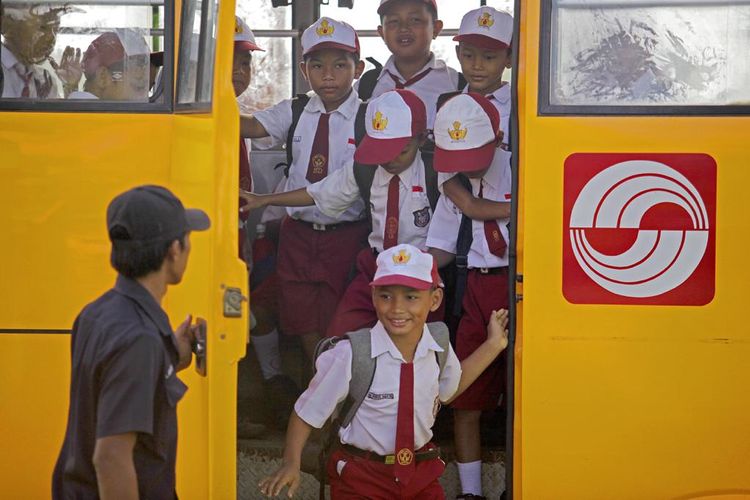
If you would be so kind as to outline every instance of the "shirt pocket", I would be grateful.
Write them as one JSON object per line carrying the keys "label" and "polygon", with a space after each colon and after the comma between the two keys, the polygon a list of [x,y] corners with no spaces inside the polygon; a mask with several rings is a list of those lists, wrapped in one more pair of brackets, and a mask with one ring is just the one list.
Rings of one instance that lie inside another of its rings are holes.
{"label": "shirt pocket", "polygon": [[432,211],[427,194],[423,191],[411,191],[411,201],[412,223],[416,228],[424,229],[428,227],[432,219]]}
{"label": "shirt pocket", "polygon": [[187,390],[187,386],[174,374],[165,381],[166,400],[167,404],[172,408],[175,408],[177,404],[182,398]]}

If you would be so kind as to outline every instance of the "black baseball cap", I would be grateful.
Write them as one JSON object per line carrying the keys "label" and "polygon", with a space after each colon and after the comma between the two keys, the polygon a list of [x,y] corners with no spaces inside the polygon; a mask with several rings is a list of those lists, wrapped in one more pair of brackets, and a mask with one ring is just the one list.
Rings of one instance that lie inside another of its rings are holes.
{"label": "black baseball cap", "polygon": [[[111,240],[145,243],[175,239],[189,231],[200,231],[207,230],[210,226],[210,220],[207,214],[199,209],[185,209],[180,200],[172,193],[164,187],[153,185],[147,185],[134,188],[119,195],[110,202],[107,211],[107,225]],[[117,230],[113,238],[113,229],[118,226],[125,231]]]}

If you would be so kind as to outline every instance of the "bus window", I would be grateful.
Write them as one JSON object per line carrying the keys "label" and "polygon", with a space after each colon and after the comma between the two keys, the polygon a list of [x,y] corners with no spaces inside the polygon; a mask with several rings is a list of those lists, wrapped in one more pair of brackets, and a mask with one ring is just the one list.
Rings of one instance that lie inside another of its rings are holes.
{"label": "bus window", "polygon": [[600,107],[665,106],[728,106],[750,103],[750,62],[746,56],[746,48],[750,40],[750,3],[734,1],[701,1],[651,0],[632,3],[616,0],[554,0],[547,15],[554,52],[547,50],[544,55],[549,58],[549,85],[541,85],[541,101],[552,106],[596,106]]}
{"label": "bus window", "polygon": [[210,108],[212,98],[214,58],[216,44],[217,14],[218,1],[214,0],[203,1],[195,0],[188,0],[183,3],[180,34],[177,91],[177,109],[205,109]]}
{"label": "bus window", "polygon": [[165,5],[158,1],[124,1],[119,6],[117,1],[88,1],[80,3],[41,2],[34,0],[3,1],[0,13],[0,30],[2,34],[0,88],[2,92],[1,107],[21,107],[29,105],[36,109],[46,109],[46,104],[65,101],[65,106],[53,105],[48,109],[105,109],[103,102],[127,101],[133,103],[164,102],[164,96],[154,94],[154,88],[150,80],[150,53],[164,50],[165,24]]}

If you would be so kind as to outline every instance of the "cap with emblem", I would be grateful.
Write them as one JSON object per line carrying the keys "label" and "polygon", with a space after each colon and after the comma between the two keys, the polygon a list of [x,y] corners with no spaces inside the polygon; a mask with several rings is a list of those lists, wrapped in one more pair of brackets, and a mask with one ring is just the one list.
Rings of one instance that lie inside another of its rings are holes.
{"label": "cap with emblem", "polygon": [[455,41],[464,42],[477,47],[492,50],[507,48],[511,45],[514,21],[512,16],[507,12],[497,10],[491,7],[484,6],[466,13],[462,19],[458,34],[452,39]]}
{"label": "cap with emblem", "polygon": [[322,17],[303,32],[301,39],[301,43],[303,50],[303,57],[315,51],[332,48],[347,51],[359,55],[360,51],[360,46],[357,34],[354,29],[349,24],[326,17]]}
{"label": "cap with emblem", "polygon": [[141,32],[131,28],[118,29],[103,33],[91,42],[83,55],[81,62],[87,78],[91,78],[100,67],[108,67],[132,58],[140,58],[143,65],[148,64],[150,57],[150,50]]}
{"label": "cap with emblem", "polygon": [[238,16],[235,17],[234,40],[234,45],[235,49],[247,51],[265,51],[265,49],[260,48],[257,44],[253,33],[245,22]]}
{"label": "cap with emblem", "polygon": [[426,130],[426,112],[424,104],[416,94],[409,90],[400,89],[387,92],[373,99],[368,103],[365,115],[365,128],[366,134],[357,148],[353,159],[359,163],[373,165],[386,164],[396,158],[413,137],[417,137]]}
{"label": "cap with emblem", "polygon": [[392,247],[380,253],[376,261],[377,268],[371,286],[387,286],[400,285],[422,290],[444,286],[438,273],[437,264],[432,255],[408,244],[401,244]]}
{"label": "cap with emblem", "polygon": [[[387,9],[390,4],[395,3],[394,0],[380,0],[380,4],[377,11],[378,15],[384,15]],[[423,0],[423,3],[430,4],[434,9],[437,14],[437,4],[436,0]]]}
{"label": "cap with emblem", "polygon": [[[210,220],[206,213],[199,209],[186,209],[178,198],[164,187],[152,185],[147,185],[134,188],[119,195],[110,202],[107,211],[107,227],[112,241],[128,241],[140,244],[161,241],[168,241],[190,231],[201,231],[210,228]],[[122,229],[113,231],[117,227]]]}
{"label": "cap with emblem", "polygon": [[472,92],[457,95],[449,99],[437,112],[433,131],[435,139],[434,169],[439,172],[464,172],[480,170],[488,167],[492,161],[498,144],[500,117],[497,109],[486,97]]}

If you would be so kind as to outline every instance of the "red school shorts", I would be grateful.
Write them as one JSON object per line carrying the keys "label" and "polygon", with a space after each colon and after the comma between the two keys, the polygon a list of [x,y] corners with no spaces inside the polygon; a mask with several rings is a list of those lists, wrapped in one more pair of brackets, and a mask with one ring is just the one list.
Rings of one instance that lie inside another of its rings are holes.
{"label": "red school shorts", "polygon": [[[404,487],[394,480],[393,466],[380,463],[361,457],[356,457],[340,449],[332,453],[327,465],[327,474],[331,489],[331,500],[352,500],[356,499],[381,500],[445,500],[445,494],[438,480],[445,468],[445,463],[439,458],[420,462],[416,462],[416,470],[409,483]],[[340,460],[346,462],[339,475],[337,468],[337,464]]]}
{"label": "red school shorts", "polygon": [[[457,329],[455,351],[459,360],[464,360],[480,346],[487,338],[487,326],[491,312],[500,308],[508,309],[508,280],[507,267],[505,271],[495,274],[483,274],[478,270],[469,270],[466,289],[462,303],[462,316]],[[496,407],[505,385],[505,353],[503,353],[459,396],[450,404],[454,409],[475,410],[490,410]]]}
{"label": "red school shorts", "polygon": [[280,231],[277,264],[277,272],[279,284],[280,325],[284,333],[290,335],[323,334],[326,330],[341,296],[346,288],[355,257],[364,244],[368,231],[367,223],[363,221],[342,224],[331,230],[321,231],[316,230],[309,224],[287,217],[283,220]]}
{"label": "red school shorts", "polygon": [[[327,337],[341,336],[347,333],[374,326],[378,320],[372,300],[370,284],[373,280],[376,269],[376,256],[372,248],[365,248],[358,253],[356,261],[357,274],[347,288],[340,301],[326,333]],[[444,315],[444,300],[438,309],[428,315],[426,322],[443,321]]]}

